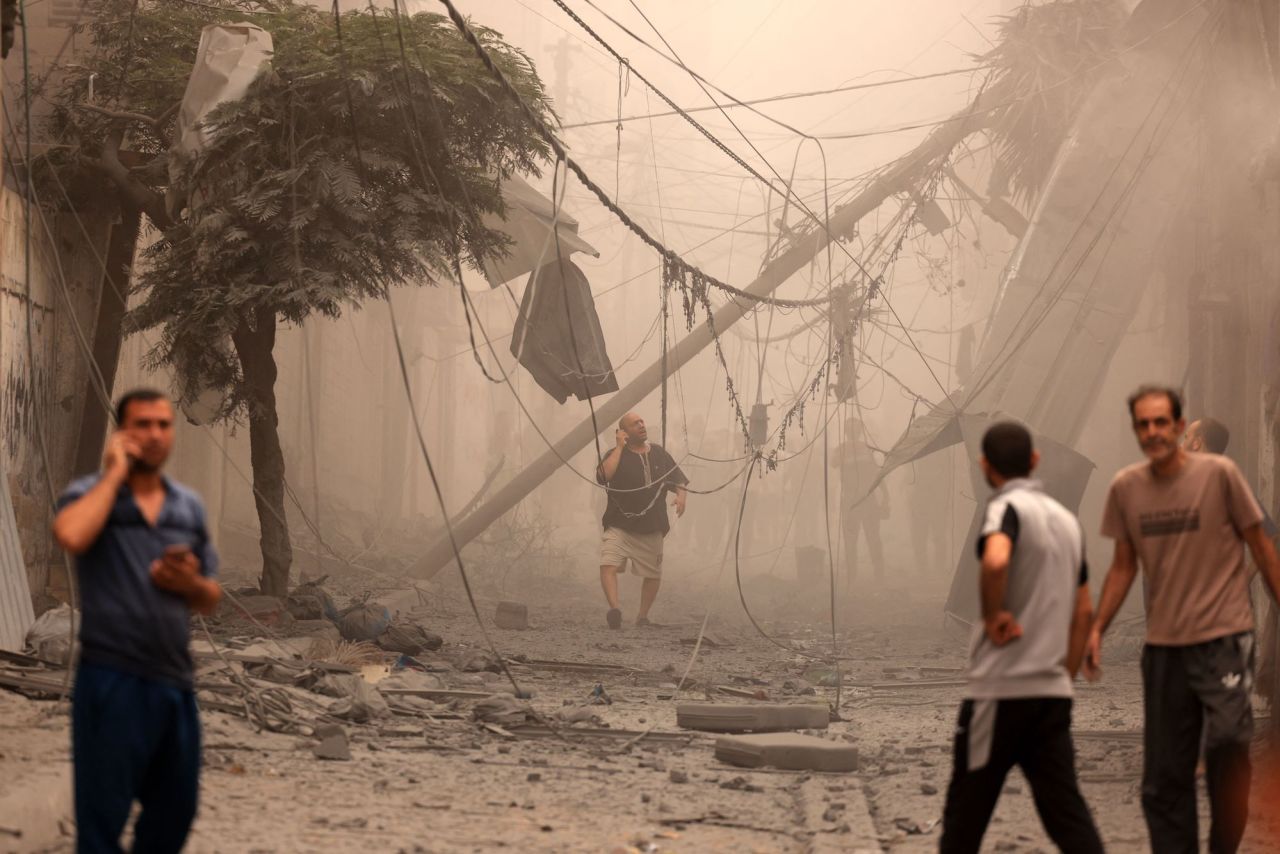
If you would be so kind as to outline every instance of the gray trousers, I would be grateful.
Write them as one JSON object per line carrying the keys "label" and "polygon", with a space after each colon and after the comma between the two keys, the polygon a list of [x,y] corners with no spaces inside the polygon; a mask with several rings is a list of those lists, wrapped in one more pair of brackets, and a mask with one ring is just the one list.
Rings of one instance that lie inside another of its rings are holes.
{"label": "gray trousers", "polygon": [[1190,646],[1145,646],[1142,658],[1145,715],[1142,802],[1153,851],[1162,854],[1196,854],[1198,845],[1195,773],[1203,731],[1208,794],[1211,808],[1210,853],[1231,854],[1238,849],[1247,823],[1251,771],[1249,747],[1254,731],[1250,698],[1254,666],[1254,639],[1252,633],[1241,633]]}

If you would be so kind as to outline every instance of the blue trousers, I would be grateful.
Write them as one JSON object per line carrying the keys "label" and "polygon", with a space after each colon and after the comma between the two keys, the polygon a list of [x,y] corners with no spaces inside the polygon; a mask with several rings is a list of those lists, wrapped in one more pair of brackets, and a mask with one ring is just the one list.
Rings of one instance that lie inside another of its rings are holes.
{"label": "blue trousers", "polygon": [[197,811],[201,745],[198,713],[193,692],[99,665],[82,663],[77,673],[72,706],[72,737],[78,853],[121,852],[120,839],[135,799],[142,807],[135,826],[133,851],[142,854],[175,854],[182,849]]}

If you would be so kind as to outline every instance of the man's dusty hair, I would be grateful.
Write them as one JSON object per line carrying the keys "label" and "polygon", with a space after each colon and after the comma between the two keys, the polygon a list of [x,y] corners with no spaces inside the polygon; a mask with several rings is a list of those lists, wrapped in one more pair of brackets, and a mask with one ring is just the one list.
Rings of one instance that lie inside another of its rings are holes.
{"label": "man's dusty hair", "polygon": [[1171,387],[1151,384],[1141,386],[1128,397],[1127,404],[1131,419],[1135,416],[1136,403],[1145,397],[1157,395],[1163,395],[1169,400],[1174,421],[1179,421],[1182,417],[1183,405],[1180,391]]}
{"label": "man's dusty hair", "polygon": [[134,402],[153,402],[159,400],[169,400],[168,395],[154,388],[135,388],[122,395],[117,402],[115,412],[117,426],[123,426],[129,405]]}

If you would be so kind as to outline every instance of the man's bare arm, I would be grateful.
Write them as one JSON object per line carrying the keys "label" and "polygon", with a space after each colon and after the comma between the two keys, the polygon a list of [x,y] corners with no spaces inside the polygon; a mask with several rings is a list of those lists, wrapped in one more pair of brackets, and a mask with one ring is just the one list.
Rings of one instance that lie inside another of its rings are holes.
{"label": "man's bare arm", "polygon": [[1126,540],[1116,540],[1112,563],[1105,580],[1097,611],[1086,644],[1083,672],[1088,680],[1095,680],[1101,676],[1101,639],[1122,605],[1131,587],[1137,571],[1135,548]]}
{"label": "man's bare arm", "polygon": [[124,477],[104,475],[88,492],[62,509],[55,517],[52,528],[55,538],[61,547],[72,554],[79,555],[88,550],[99,537],[109,517]]}
{"label": "man's bare arm", "polygon": [[1068,671],[1072,679],[1076,677],[1084,657],[1092,622],[1093,612],[1090,594],[1087,584],[1082,584],[1078,589],[1077,598],[1070,628],[1067,664]]}
{"label": "man's bare arm", "polygon": [[606,483],[612,480],[619,466],[623,449],[619,447],[614,449],[605,457],[600,466],[599,470]]}
{"label": "man's bare arm", "polygon": [[137,452],[136,446],[121,433],[117,432],[109,437],[104,455],[104,471],[98,482],[82,496],[66,506],[56,515],[52,527],[53,534],[61,547],[78,556],[88,550],[98,538],[106,524],[121,486],[129,475],[129,455]]}
{"label": "man's bare arm", "polygon": [[1137,572],[1137,563],[1134,548],[1128,541],[1116,540],[1113,559],[1104,583],[1093,625],[1099,635],[1105,633],[1127,597]]}
{"label": "man's bare arm", "polygon": [[980,586],[983,618],[986,622],[994,619],[999,612],[1003,610],[1008,576],[1008,568],[1012,552],[1012,541],[1008,535],[998,532],[988,536],[985,541],[981,566],[981,579]]}
{"label": "man's bare arm", "polygon": [[1271,539],[1267,537],[1262,525],[1258,523],[1242,532],[1242,536],[1248,546],[1255,562],[1275,601],[1280,605],[1280,558]]}
{"label": "man's bare arm", "polygon": [[980,595],[982,604],[984,627],[988,639],[997,646],[1001,646],[1022,636],[1022,629],[1011,612],[1005,606],[1005,595],[1007,587],[1008,570],[1013,548],[1013,539],[1001,531],[988,536],[984,543],[980,582]]}
{"label": "man's bare arm", "polygon": [[598,467],[598,474],[606,485],[610,482],[618,469],[627,440],[624,430],[618,429],[615,433],[616,447],[603,459]]}

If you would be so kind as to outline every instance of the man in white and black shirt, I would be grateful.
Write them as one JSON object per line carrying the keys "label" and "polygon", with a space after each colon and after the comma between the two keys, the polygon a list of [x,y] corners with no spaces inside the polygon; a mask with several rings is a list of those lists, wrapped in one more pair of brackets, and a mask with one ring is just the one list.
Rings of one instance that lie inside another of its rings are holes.
{"label": "man in white and black shirt", "polygon": [[983,437],[981,465],[988,482],[997,492],[990,498],[977,550],[982,563],[980,594],[984,622],[975,628],[971,646],[967,693],[956,728],[953,775],[948,789],[941,852],[977,852],[1009,770],[1019,765],[1029,782],[1038,812],[1051,839],[1062,851],[1085,854],[1104,850],[1097,829],[1077,785],[1071,736],[1072,680],[1080,665],[1091,617],[1082,529],[1077,519],[1029,478],[1039,459],[1028,431],[1020,424],[1005,422],[992,426]]}

